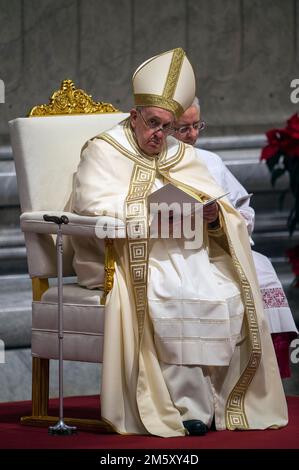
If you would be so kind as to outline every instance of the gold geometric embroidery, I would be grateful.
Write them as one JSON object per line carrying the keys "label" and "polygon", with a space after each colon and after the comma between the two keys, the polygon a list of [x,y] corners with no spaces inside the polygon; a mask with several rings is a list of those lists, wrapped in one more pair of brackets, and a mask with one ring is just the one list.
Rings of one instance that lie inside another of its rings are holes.
{"label": "gold geometric embroidery", "polygon": [[142,216],[145,212],[145,205],[144,201],[135,201],[129,202],[128,200],[127,205],[127,217],[131,218],[132,217],[138,217]]}
{"label": "gold geometric embroidery", "polygon": [[149,182],[151,177],[151,172],[146,169],[143,168],[138,165],[136,167],[136,177],[135,181],[140,182]]}
{"label": "gold geometric embroidery", "polygon": [[143,332],[144,320],[147,313],[147,283],[148,261],[148,215],[146,201],[147,196],[150,191],[154,181],[156,171],[155,168],[150,169],[139,164],[135,163],[131,178],[129,190],[126,199],[126,218],[127,242],[131,279],[133,287],[139,336],[140,339]]}
{"label": "gold geometric embroidery", "polygon": [[227,429],[231,430],[236,429],[247,429],[249,428],[244,405],[246,393],[251,382],[257,370],[261,360],[261,343],[256,312],[251,288],[249,283],[238,260],[229,236],[227,236],[229,247],[233,262],[239,277],[245,310],[245,319],[247,322],[249,334],[250,348],[250,355],[247,364],[228,398],[225,411],[226,425]]}
{"label": "gold geometric embroidery", "polygon": [[131,266],[131,272],[132,278],[134,283],[144,283],[146,278],[146,263],[139,263],[139,264]]}
{"label": "gold geometric embroidery", "polygon": [[147,224],[145,219],[140,219],[132,218],[131,220],[127,220],[126,227],[127,231],[127,235],[129,239],[137,239],[146,238],[147,236],[147,228],[148,230]]}
{"label": "gold geometric embroidery", "polygon": [[144,242],[139,242],[135,243],[129,243],[130,262],[139,261],[146,261],[147,259],[147,244]]}
{"label": "gold geometric embroidery", "polygon": [[146,291],[146,287],[144,286],[138,286],[140,287],[135,287],[136,303],[137,308],[140,309],[140,307],[145,307]]}
{"label": "gold geometric embroidery", "polygon": [[138,328],[139,338],[141,338],[143,333],[144,319],[146,310],[146,306],[143,307],[139,309],[139,308],[136,309],[136,313],[138,325]]}
{"label": "gold geometric embroidery", "polygon": [[244,418],[243,414],[236,412],[230,413],[232,412],[228,412],[228,420],[231,424],[231,429],[247,429],[247,424]]}
{"label": "gold geometric embroidery", "polygon": [[132,183],[131,193],[129,197],[128,196],[128,200],[143,198],[144,198],[148,188],[148,183],[136,184],[135,182],[133,185]]}

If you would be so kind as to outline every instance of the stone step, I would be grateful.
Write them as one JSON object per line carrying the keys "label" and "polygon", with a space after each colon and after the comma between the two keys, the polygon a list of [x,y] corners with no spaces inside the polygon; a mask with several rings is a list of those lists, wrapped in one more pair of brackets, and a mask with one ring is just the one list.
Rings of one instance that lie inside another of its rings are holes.
{"label": "stone step", "polygon": [[20,347],[30,347],[31,341],[31,304],[32,300],[31,285],[31,281],[27,273],[26,275],[4,275],[0,276],[0,338],[5,342],[5,349],[8,349]]}
{"label": "stone step", "polygon": [[236,149],[240,150],[245,149],[259,149],[263,147],[267,142],[266,136],[263,134],[248,134],[250,135],[236,136],[236,135],[213,137],[200,137],[197,142],[197,146],[213,152],[222,151]]}
{"label": "stone step", "polygon": [[24,246],[25,242],[24,239],[24,235],[20,228],[0,228],[0,248],[5,247],[20,247]]}
{"label": "stone step", "polygon": [[11,146],[9,145],[0,145],[0,161],[8,160],[12,160],[13,159],[13,155]]}
{"label": "stone step", "polygon": [[277,257],[283,258],[287,261],[287,250],[293,247],[299,243],[299,234],[297,230],[291,238],[287,231],[278,231],[269,232],[255,231],[252,237],[255,244],[253,249],[261,253],[270,258]]}
{"label": "stone step", "polygon": [[0,275],[3,274],[24,273],[28,272],[26,251],[24,239],[24,235],[19,228],[2,228],[0,231]]}
{"label": "stone step", "polygon": [[1,206],[14,206],[19,204],[19,201],[15,168],[14,162],[11,160],[0,160],[0,196]]}

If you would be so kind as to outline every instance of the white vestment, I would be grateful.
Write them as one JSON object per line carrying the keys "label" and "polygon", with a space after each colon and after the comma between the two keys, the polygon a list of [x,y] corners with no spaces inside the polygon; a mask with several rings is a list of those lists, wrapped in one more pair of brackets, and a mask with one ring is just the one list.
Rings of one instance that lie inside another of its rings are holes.
{"label": "white vestment", "polygon": [[[126,223],[128,235],[127,240],[117,239],[113,241],[115,266],[113,287],[108,296],[105,308],[105,325],[101,401],[102,417],[121,433],[148,433],[166,437],[183,435],[185,431],[181,421],[185,419],[202,419],[209,425],[214,414],[217,429],[261,429],[287,425],[287,407],[268,326],[265,320],[245,222],[225,197],[219,202],[221,229],[205,230],[203,248],[196,251],[184,249],[181,240],[153,240],[148,238],[148,224],[147,197],[163,179],[190,193],[199,199],[221,196],[223,190],[212,179],[204,164],[196,158],[194,149],[171,138],[156,159],[144,154],[138,146],[128,120],[87,143],[83,151],[76,178],[72,210],[83,215],[105,215],[121,219]],[[92,286],[95,278],[93,265],[87,269],[83,285]],[[77,246],[77,261],[84,255]],[[188,398],[187,383],[193,396]],[[201,399],[201,393],[209,395]]]}
{"label": "white vestment", "polygon": [[[239,288],[230,257],[224,250],[211,260],[204,243],[201,249],[184,249],[185,239],[152,239],[150,251],[148,279],[148,295],[149,311],[153,324],[155,339],[159,360],[167,364],[228,366],[236,344],[241,338],[241,331],[244,309]],[[155,190],[162,186],[161,180],[156,177],[152,190]],[[188,342],[188,347],[184,347],[184,342]]]}
{"label": "white vestment", "polygon": [[[263,301],[264,308],[269,325],[271,333],[291,332],[298,333],[287,299],[277,275],[269,259],[265,256],[253,250],[252,252]],[[218,155],[214,153],[201,149],[196,148],[196,153],[206,165],[210,173],[215,180],[224,190],[224,192],[229,192],[228,198],[235,207],[238,199],[248,195],[246,190],[232,174]],[[254,211],[250,206],[250,198],[248,198],[238,210],[245,219],[249,235],[252,234],[254,227],[254,219],[255,215]]]}

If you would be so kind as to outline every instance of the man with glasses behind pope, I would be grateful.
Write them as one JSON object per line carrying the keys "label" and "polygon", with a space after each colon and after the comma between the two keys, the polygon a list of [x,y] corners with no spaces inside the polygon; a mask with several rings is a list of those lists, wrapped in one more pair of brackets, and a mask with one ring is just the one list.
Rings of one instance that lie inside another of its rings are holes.
{"label": "man with glasses behind pope", "polygon": [[[258,279],[259,286],[262,296],[265,314],[268,321],[273,343],[278,361],[281,377],[285,378],[290,376],[290,361],[289,350],[292,340],[298,336],[298,331],[283,288],[273,267],[270,260],[262,254],[252,250],[252,254]],[[211,175],[218,185],[222,187],[224,193],[229,193],[228,198],[232,205],[237,208],[240,213],[245,220],[249,236],[251,236],[254,228],[255,212],[250,205],[250,195],[229,170],[219,156],[212,152],[196,147],[195,150],[198,157],[207,167]],[[198,98],[196,96],[192,104],[180,117],[174,126],[175,130],[175,137],[185,143],[190,145],[195,146],[200,133],[205,127],[205,122],[200,119],[200,107]]]}
{"label": "man with glasses behind pope", "polygon": [[[204,209],[203,243],[201,248],[186,249],[183,238],[150,238],[147,199],[149,195],[169,182],[201,201],[223,195],[223,191],[210,176],[206,168],[197,158],[193,148],[172,137],[174,122],[192,104],[195,94],[195,76],[191,65],[181,47],[151,58],[138,67],[133,76],[134,107],[125,121],[88,142],[83,149],[75,184],[73,209],[76,213],[92,216],[105,215],[120,219],[126,224],[127,238],[113,240],[115,263],[114,283],[106,302],[101,398],[101,416],[119,433],[151,434],[164,437],[205,434],[213,423],[217,430],[278,428],[287,425],[287,407],[269,331],[264,316],[245,222],[225,197]],[[89,288],[98,287],[102,280],[97,278],[97,265],[89,254],[90,262],[85,274],[80,270],[79,282]],[[75,246],[77,267],[86,254]]]}

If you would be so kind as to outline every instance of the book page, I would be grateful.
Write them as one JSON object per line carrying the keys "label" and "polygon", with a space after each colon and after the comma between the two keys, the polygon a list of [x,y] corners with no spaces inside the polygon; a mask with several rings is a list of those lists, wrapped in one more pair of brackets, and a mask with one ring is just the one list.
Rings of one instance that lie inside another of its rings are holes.
{"label": "book page", "polygon": [[185,216],[189,215],[198,209],[199,211],[202,203],[195,198],[179,188],[170,183],[168,183],[162,187],[148,196],[148,203],[150,207],[151,216],[160,211],[164,203],[165,210],[167,206],[175,213],[173,214],[178,213]]}

